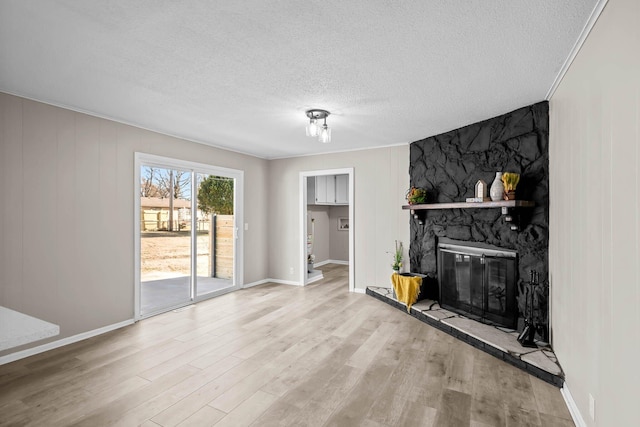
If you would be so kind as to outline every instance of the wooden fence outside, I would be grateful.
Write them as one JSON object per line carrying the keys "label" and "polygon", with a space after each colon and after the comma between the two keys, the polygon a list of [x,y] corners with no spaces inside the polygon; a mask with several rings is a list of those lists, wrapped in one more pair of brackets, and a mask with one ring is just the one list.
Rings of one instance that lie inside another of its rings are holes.
{"label": "wooden fence outside", "polygon": [[215,233],[212,239],[213,246],[215,249],[215,255],[212,260],[212,276],[220,278],[229,279],[233,278],[233,259],[234,237],[234,215],[215,215]]}

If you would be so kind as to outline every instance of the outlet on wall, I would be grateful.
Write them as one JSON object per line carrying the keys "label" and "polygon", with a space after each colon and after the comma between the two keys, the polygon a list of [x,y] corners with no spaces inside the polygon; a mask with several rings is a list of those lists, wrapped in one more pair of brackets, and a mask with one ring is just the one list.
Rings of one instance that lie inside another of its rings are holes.
{"label": "outlet on wall", "polygon": [[595,401],[594,397],[590,394],[589,395],[589,413],[592,420],[595,421]]}
{"label": "outlet on wall", "polygon": [[294,273],[294,268],[292,267],[290,267],[289,272],[292,276]]}

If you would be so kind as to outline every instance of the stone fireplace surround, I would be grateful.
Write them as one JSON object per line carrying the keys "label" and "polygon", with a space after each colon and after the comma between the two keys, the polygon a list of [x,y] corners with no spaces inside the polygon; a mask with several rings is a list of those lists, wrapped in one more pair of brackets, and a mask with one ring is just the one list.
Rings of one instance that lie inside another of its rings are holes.
{"label": "stone fireplace surround", "polygon": [[[419,300],[410,310],[411,315],[511,364],[557,386],[562,386],[564,376],[549,344],[548,305],[548,243],[549,201],[548,133],[549,129],[548,102],[545,101],[481,122],[412,143],[410,149],[410,186],[425,188],[428,193],[428,203],[442,203],[463,202],[468,197],[473,197],[476,182],[482,178],[490,187],[497,171],[518,173],[522,176],[516,192],[517,199],[535,202],[534,208],[520,208],[509,213],[519,220],[520,230],[514,232],[499,208],[474,208],[425,210],[419,219],[411,217],[409,255],[412,272],[423,275],[423,286]],[[518,329],[514,330],[484,324],[444,309],[438,303],[437,241],[444,238],[514,250],[518,255],[517,282]],[[524,348],[515,340],[523,327],[527,304],[526,287],[532,270],[538,271],[541,285],[537,287],[534,297],[534,318],[538,327],[536,333],[538,348]],[[404,304],[397,301],[388,288],[367,287],[368,294],[406,311]]]}
{"label": "stone fireplace surround", "polygon": [[521,231],[512,231],[509,223],[505,222],[500,209],[447,209],[426,211],[423,224],[413,217],[410,224],[411,239],[409,253],[412,271],[425,275],[426,298],[438,300],[437,265],[436,253],[438,238],[480,243],[514,250],[518,252],[517,304],[519,313],[518,330],[522,330],[527,301],[525,288],[532,270],[538,271],[542,286],[538,286],[534,299],[534,316],[538,326],[536,338],[549,342],[548,311],[548,256],[549,182],[548,159],[548,102],[545,101],[481,122],[411,143],[410,151],[410,185],[427,189],[429,203],[459,202],[474,196],[475,183],[481,178],[490,186],[497,171],[520,173],[521,179],[516,192],[517,199],[534,201],[535,208],[519,208],[514,214],[519,216]]}
{"label": "stone fireplace surround", "polygon": [[[548,224],[549,220],[548,105],[546,101],[513,111],[504,115],[412,143],[410,149],[410,180],[412,186],[425,188],[428,193],[428,203],[449,203],[464,202],[467,197],[473,197],[477,180],[482,179],[490,186],[497,171],[518,173],[522,176],[516,192],[517,200],[534,201],[534,207],[522,207],[508,213],[519,220],[520,230],[511,230],[512,223],[506,222],[500,208],[450,208],[427,209],[418,216],[411,216],[410,225],[411,239],[409,253],[412,273],[420,274],[424,280],[418,300],[409,310],[409,314],[473,346],[558,387],[564,384],[564,374],[549,343],[548,304]],[[478,322],[464,315],[452,312],[441,307],[438,301],[437,245],[440,239],[449,239],[475,246],[497,247],[517,252],[518,263],[517,286],[518,330]],[[539,325],[536,333],[535,348],[524,347],[516,340],[524,325],[525,308],[528,303],[526,291],[532,269],[538,272],[541,286],[537,286],[534,301],[535,322]],[[366,290],[367,294],[402,310],[407,311],[406,305],[397,300],[391,288],[370,286]]]}

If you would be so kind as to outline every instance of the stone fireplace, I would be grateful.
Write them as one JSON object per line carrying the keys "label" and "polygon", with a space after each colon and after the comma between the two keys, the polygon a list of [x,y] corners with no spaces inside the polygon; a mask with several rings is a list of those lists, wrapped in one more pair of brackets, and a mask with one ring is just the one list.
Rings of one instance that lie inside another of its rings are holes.
{"label": "stone fireplace", "polygon": [[[473,197],[476,182],[481,179],[490,185],[497,171],[520,173],[521,177],[516,193],[517,199],[535,202],[534,208],[518,208],[509,213],[519,220],[520,230],[512,230],[501,209],[450,209],[428,210],[420,220],[410,219],[411,239],[409,253],[412,272],[425,274],[426,296],[458,310],[464,305],[471,306],[470,313],[495,323],[510,324],[513,329],[522,330],[529,303],[533,301],[533,313],[538,338],[548,342],[548,235],[549,203],[548,142],[548,102],[541,102],[494,118],[412,143],[410,149],[410,185],[427,189],[429,203],[464,202],[467,197]],[[463,242],[464,246],[492,248],[517,254],[513,263],[496,263],[491,261],[488,268],[479,261],[465,265],[464,253],[459,258],[460,268],[447,271],[438,266],[438,243],[447,239]],[[495,292],[493,302],[483,302],[489,311],[477,314],[479,304],[465,302],[480,298],[484,301],[490,296],[475,291],[463,294],[457,308],[445,301],[452,296],[442,291],[441,280],[452,274],[471,282],[492,281],[487,292]],[[509,314],[497,322],[490,319],[497,306],[511,307],[515,304],[515,315]],[[542,286],[536,287],[533,295],[529,295],[527,285],[531,270],[538,272]],[[503,276],[513,274],[514,283],[509,290],[496,286]]]}

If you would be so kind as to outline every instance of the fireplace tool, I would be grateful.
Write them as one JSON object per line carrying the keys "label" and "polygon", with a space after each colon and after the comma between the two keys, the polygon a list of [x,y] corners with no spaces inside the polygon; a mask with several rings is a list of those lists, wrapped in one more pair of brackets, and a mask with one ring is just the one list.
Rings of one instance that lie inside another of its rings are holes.
{"label": "fireplace tool", "polygon": [[533,308],[534,291],[539,284],[539,274],[536,270],[531,270],[530,274],[529,291],[527,296],[528,300],[529,311],[528,315],[525,319],[525,326],[523,330],[519,335],[517,339],[520,344],[525,347],[538,348],[534,341],[536,328],[534,323]]}

